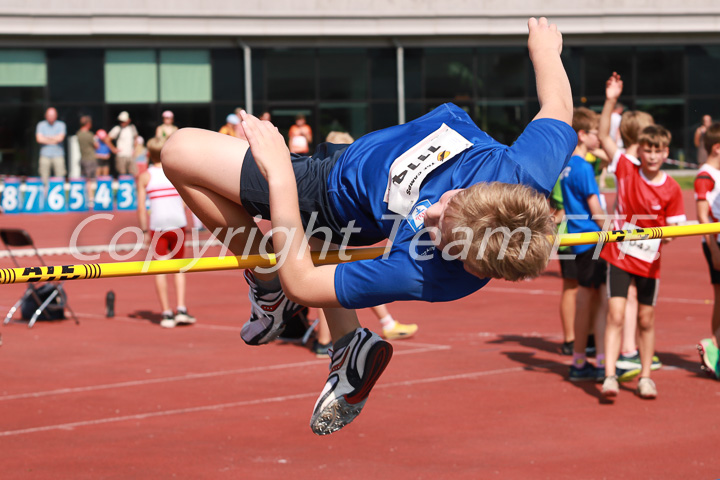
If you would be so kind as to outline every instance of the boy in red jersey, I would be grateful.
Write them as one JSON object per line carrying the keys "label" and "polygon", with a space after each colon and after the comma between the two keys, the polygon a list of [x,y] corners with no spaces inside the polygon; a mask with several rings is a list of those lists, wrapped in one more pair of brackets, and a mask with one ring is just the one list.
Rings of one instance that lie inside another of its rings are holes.
{"label": "boy in red jersey", "polygon": [[[700,169],[694,183],[697,212],[699,223],[705,223],[716,222],[720,221],[720,122],[716,122],[707,128],[704,137],[704,144],[700,148],[705,148],[708,154],[707,160]],[[720,244],[716,235],[704,235],[703,240],[703,250],[709,266],[714,294],[714,305],[711,323],[712,337],[701,340],[698,348],[704,368],[716,379],[720,378],[718,343],[720,335]]]}
{"label": "boy in red jersey", "polygon": [[[600,256],[609,263],[608,282],[609,307],[605,338],[606,352],[606,374],[602,390],[603,396],[614,397],[618,394],[619,388],[615,365],[620,352],[623,325],[629,285],[634,280],[636,285],[639,307],[638,313],[639,347],[642,366],[637,391],[641,398],[656,398],[657,388],[650,377],[655,338],[654,333],[654,307],[659,286],[661,244],[668,239],[606,244]],[[680,188],[676,181],[660,170],[667,156],[671,135],[666,129],[658,125],[644,127],[638,138],[638,159],[626,154],[612,155],[613,161],[608,170],[617,176],[617,197],[615,215],[615,228],[620,229],[646,228],[677,224],[686,221]],[[600,138],[606,151],[615,153],[617,149],[609,135],[609,118],[622,91],[623,84],[619,75],[615,72],[606,83],[606,101],[601,115]]]}

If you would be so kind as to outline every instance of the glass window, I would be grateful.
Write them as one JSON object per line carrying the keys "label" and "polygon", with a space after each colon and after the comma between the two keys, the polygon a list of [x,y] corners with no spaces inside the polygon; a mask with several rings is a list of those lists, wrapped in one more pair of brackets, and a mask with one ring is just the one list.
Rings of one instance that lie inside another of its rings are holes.
{"label": "glass window", "polygon": [[478,96],[492,98],[517,97],[524,97],[526,88],[525,78],[527,78],[526,67],[528,62],[526,50],[518,48],[489,48],[478,50]]}
{"label": "glass window", "polygon": [[371,72],[370,76],[371,88],[371,97],[374,99],[397,99],[397,60],[396,49],[392,48],[386,48],[384,49],[373,49],[369,51],[369,56],[371,64]]}
{"label": "glass window", "polygon": [[50,102],[77,102],[81,101],[98,102],[104,102],[104,51],[97,49],[64,49],[62,50],[48,50],[47,54],[49,75],[48,82]]}
{"label": "glass window", "polygon": [[[369,126],[369,131],[374,131],[393,126],[398,124],[398,102],[383,102],[381,103],[375,103],[371,104],[371,122]],[[406,113],[406,120],[410,120],[407,116],[407,110]]]}
{"label": "glass window", "polygon": [[[174,115],[174,124],[180,128],[189,127],[193,127],[205,129],[212,129],[211,121],[210,106],[206,104],[202,105],[192,104],[188,105],[166,104],[161,104],[159,111],[171,110]],[[155,119],[155,126],[158,126],[163,122],[160,116]]]}
{"label": "glass window", "polygon": [[474,91],[474,85],[476,81],[475,74],[473,70],[473,57],[471,49],[443,48],[441,49],[425,49],[424,67],[425,83],[425,97],[430,98],[442,98],[456,100],[466,100],[472,98]]}
{"label": "glass window", "polygon": [[677,159],[680,151],[684,151],[685,143],[684,118],[685,103],[684,100],[675,98],[666,98],[662,99],[646,99],[637,101],[636,109],[646,112],[652,115],[656,123],[661,125],[669,130],[672,136],[670,148],[670,158]]}
{"label": "glass window", "polygon": [[684,84],[683,79],[684,75],[683,54],[683,47],[638,47],[637,52],[637,95],[681,95],[684,91]]}
{"label": "glass window", "polygon": [[0,86],[0,104],[38,103],[43,103],[45,100],[46,87],[6,87]]}
{"label": "glass window", "polygon": [[[404,48],[404,59],[405,97],[408,99],[418,99],[423,98],[422,61],[423,53],[422,49],[414,49]],[[408,119],[415,118],[407,116]]]}
{"label": "glass window", "polygon": [[605,83],[615,70],[622,76],[624,86],[623,96],[632,95],[633,75],[633,49],[630,47],[588,47],[583,49],[583,53],[585,69],[584,86],[584,95],[588,97],[595,96],[605,99]]}
{"label": "glass window", "polygon": [[321,103],[319,106],[319,134],[315,143],[323,142],[327,135],[332,131],[348,132],[355,140],[368,132],[367,111],[367,104],[363,103],[356,104],[350,103],[345,104],[337,103]]}
{"label": "glass window", "polygon": [[107,103],[154,103],[158,101],[158,76],[156,58],[156,52],[152,50],[107,50],[105,65],[105,99]]}
{"label": "glass window", "polygon": [[319,97],[325,100],[362,100],[367,98],[368,68],[367,55],[365,49],[320,49],[318,53]]}
{"label": "glass window", "polygon": [[267,98],[273,101],[280,100],[302,101],[315,99],[315,54],[313,49],[274,49],[265,51],[267,90]]}
{"label": "glass window", "polygon": [[211,74],[209,50],[160,50],[160,101],[165,102],[209,102],[211,98]]}
{"label": "glass window", "polygon": [[242,49],[216,49],[211,51],[212,61],[212,91],[213,99],[217,101],[233,101],[239,104],[244,102],[245,97],[244,58]]}
{"label": "glass window", "polygon": [[45,86],[47,81],[47,70],[45,60],[45,52],[42,50],[16,50],[4,49],[0,51],[0,86],[11,86],[38,87]]}
{"label": "glass window", "polygon": [[716,94],[720,93],[718,86],[718,79],[720,79],[720,46],[716,45],[708,45],[704,46],[696,46],[688,47],[687,51],[688,65],[688,93],[691,95]]}
{"label": "glass window", "polygon": [[22,175],[29,176],[38,174],[37,168],[38,158],[38,146],[35,140],[35,130],[37,123],[43,119],[44,109],[40,106],[26,107],[2,105],[0,109],[0,174],[9,175]]}
{"label": "glass window", "polygon": [[480,128],[493,138],[499,142],[508,145],[512,144],[522,132],[526,124],[525,120],[526,112],[525,103],[520,101],[506,101],[499,100],[495,101],[478,102],[474,110],[474,119]]}

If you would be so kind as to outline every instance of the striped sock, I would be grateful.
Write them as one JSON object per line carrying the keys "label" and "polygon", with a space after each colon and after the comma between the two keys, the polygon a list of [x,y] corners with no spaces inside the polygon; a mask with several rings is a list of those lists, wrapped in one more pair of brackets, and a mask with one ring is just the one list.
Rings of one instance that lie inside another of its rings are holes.
{"label": "striped sock", "polygon": [[585,366],[587,360],[586,359],[586,355],[583,353],[573,353],[573,364],[576,368],[581,369]]}

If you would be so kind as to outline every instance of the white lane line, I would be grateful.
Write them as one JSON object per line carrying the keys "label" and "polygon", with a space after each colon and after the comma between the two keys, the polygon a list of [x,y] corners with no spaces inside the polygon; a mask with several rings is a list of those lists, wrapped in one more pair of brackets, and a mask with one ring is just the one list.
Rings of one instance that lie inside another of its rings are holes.
{"label": "white lane line", "polygon": [[[0,401],[6,401],[31,398],[37,398],[58,395],[131,387],[190,380],[270,371],[288,369],[327,364],[329,360],[323,359],[309,361],[266,366],[253,367],[231,370],[188,374],[179,376],[129,381],[109,384],[92,385],[81,387],[64,388],[47,391],[32,392],[0,396]],[[449,350],[451,346],[443,345],[417,344],[422,348],[411,348],[407,350],[394,352],[395,356],[424,353],[434,351]]]}
{"label": "white lane line", "polygon": [[[526,290],[518,288],[500,287],[484,287],[481,291],[503,293],[524,294],[535,295],[558,296],[561,294],[560,289],[556,290],[530,289]],[[658,296],[658,302],[665,303],[699,304],[706,304],[711,303],[711,300],[699,299],[676,298],[672,297],[666,297]]]}
{"label": "white lane line", "polygon": [[[0,437],[13,436],[57,430],[71,430],[78,427],[89,426],[133,420],[139,420],[156,417],[210,411],[247,406],[284,402],[291,400],[317,397],[317,392],[299,394],[228,403],[162,411],[115,417],[45,426],[16,430],[0,431]],[[403,381],[377,385],[374,389],[382,389],[400,386],[408,386],[449,381],[461,379],[471,379],[488,376],[528,370],[528,367],[513,367],[503,369],[474,372],[413,380]],[[555,363],[549,363],[545,365],[539,365],[534,367],[551,366]]]}

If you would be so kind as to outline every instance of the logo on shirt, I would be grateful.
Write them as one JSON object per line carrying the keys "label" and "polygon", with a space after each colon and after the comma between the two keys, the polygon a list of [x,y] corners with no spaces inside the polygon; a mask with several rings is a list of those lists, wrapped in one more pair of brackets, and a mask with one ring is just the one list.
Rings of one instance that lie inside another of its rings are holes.
{"label": "logo on shirt", "polygon": [[425,211],[433,204],[428,200],[424,200],[416,204],[406,219],[408,223],[415,233],[423,228],[424,226]]}
{"label": "logo on shirt", "polygon": [[444,150],[437,155],[437,161],[439,162],[443,162],[450,154],[450,152],[446,150]]}
{"label": "logo on shirt", "polygon": [[662,208],[662,206],[660,205],[653,205],[650,207],[654,210],[661,210]]}

